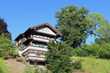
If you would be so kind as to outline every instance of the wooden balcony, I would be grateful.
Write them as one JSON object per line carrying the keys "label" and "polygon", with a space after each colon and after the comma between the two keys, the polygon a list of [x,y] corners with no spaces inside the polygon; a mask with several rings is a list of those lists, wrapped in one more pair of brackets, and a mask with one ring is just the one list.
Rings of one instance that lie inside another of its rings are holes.
{"label": "wooden balcony", "polygon": [[48,49],[38,47],[28,46],[27,48],[22,51],[19,51],[19,55],[22,56],[24,56],[26,60],[32,60],[45,61],[45,52],[49,51],[48,50]]}
{"label": "wooden balcony", "polygon": [[33,35],[30,37],[34,40],[43,42],[47,43],[52,40],[55,40],[53,38],[42,36]]}
{"label": "wooden balcony", "polygon": [[31,38],[34,40],[35,40],[47,43],[50,41],[47,39],[35,37]]}
{"label": "wooden balcony", "polygon": [[29,50],[33,50],[37,51],[42,50],[40,51],[45,51],[45,52],[49,50],[47,48],[43,48],[31,46],[29,46],[27,47],[22,51],[19,51],[20,54],[22,54],[27,51]]}
{"label": "wooden balcony", "polygon": [[41,57],[34,54],[34,56],[30,55],[29,55],[25,57],[26,59],[26,60],[39,61],[45,61],[45,57],[43,56]]}

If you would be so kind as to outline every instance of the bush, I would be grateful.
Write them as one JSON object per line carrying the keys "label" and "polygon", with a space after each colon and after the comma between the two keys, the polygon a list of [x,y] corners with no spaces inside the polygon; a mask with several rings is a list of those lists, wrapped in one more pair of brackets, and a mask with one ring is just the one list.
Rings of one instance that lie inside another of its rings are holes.
{"label": "bush", "polygon": [[98,52],[98,56],[99,58],[103,58],[110,59],[110,45],[109,44],[105,44],[103,45],[102,45]]}
{"label": "bush", "polygon": [[97,44],[89,45],[85,45],[80,48],[77,48],[73,50],[74,57],[75,56],[93,56],[97,58],[103,58],[110,59],[110,45],[107,43],[106,43],[102,45]]}
{"label": "bush", "polygon": [[24,73],[50,73],[46,68],[45,66],[41,67],[32,65],[27,65],[25,69]]}
{"label": "bush", "polygon": [[3,59],[0,58],[0,73],[11,73],[7,71],[9,70],[8,69]]}
{"label": "bush", "polygon": [[25,69],[24,73],[38,73],[35,68],[34,66],[27,65]]}
{"label": "bush", "polygon": [[99,48],[97,45],[87,46],[89,45],[85,45],[80,48],[77,48],[73,50],[73,54],[76,56],[96,56],[98,51],[98,47]]}

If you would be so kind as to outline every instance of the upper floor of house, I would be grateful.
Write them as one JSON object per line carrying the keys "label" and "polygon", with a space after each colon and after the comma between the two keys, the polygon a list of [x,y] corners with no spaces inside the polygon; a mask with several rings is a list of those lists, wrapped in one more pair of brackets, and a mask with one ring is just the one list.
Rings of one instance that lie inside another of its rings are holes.
{"label": "upper floor of house", "polygon": [[39,25],[30,27],[23,33],[17,36],[15,40],[16,44],[16,46],[18,46],[22,44],[27,45],[32,45],[36,42],[39,43],[37,42],[45,44],[52,40],[54,40],[62,36],[61,32],[60,32],[55,28],[54,28],[50,25],[47,23],[46,23]]}

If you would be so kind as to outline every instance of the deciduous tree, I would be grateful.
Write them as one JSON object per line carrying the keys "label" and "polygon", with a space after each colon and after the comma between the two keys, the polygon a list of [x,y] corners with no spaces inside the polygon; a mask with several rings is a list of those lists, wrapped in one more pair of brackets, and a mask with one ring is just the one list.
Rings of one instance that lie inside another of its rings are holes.
{"label": "deciduous tree", "polygon": [[74,6],[68,6],[64,8],[63,8],[57,13],[56,17],[58,22],[57,24],[57,28],[63,33],[63,38],[61,39],[71,46],[75,48],[76,47],[82,46],[80,45],[84,43],[85,43],[86,39],[88,35],[88,34],[92,34],[93,30],[95,26],[95,24],[93,20],[89,17],[89,12],[86,8],[82,7],[81,8]]}

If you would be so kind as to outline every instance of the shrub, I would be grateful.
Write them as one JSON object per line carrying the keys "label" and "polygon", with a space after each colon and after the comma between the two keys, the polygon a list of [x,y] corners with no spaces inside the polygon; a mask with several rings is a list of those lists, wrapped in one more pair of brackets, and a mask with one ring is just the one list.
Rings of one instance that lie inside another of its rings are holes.
{"label": "shrub", "polygon": [[97,58],[103,58],[110,59],[110,45],[107,43],[106,43],[102,45],[97,44],[89,45],[85,45],[80,48],[77,48],[73,50],[74,57],[75,56],[93,56]]}
{"label": "shrub", "polygon": [[93,49],[89,46],[87,45],[85,45],[80,48],[76,48],[73,50],[73,54],[76,56],[91,56],[96,55],[96,53],[95,49]]}
{"label": "shrub", "polygon": [[102,45],[98,52],[98,56],[99,58],[103,58],[110,59],[110,45],[106,43],[107,44]]}
{"label": "shrub", "polygon": [[41,67],[32,65],[27,65],[25,69],[24,73],[49,73],[51,72],[47,70],[45,66]]}
{"label": "shrub", "polygon": [[36,71],[36,70],[34,66],[27,65],[25,69],[24,73],[39,73],[37,72]]}

